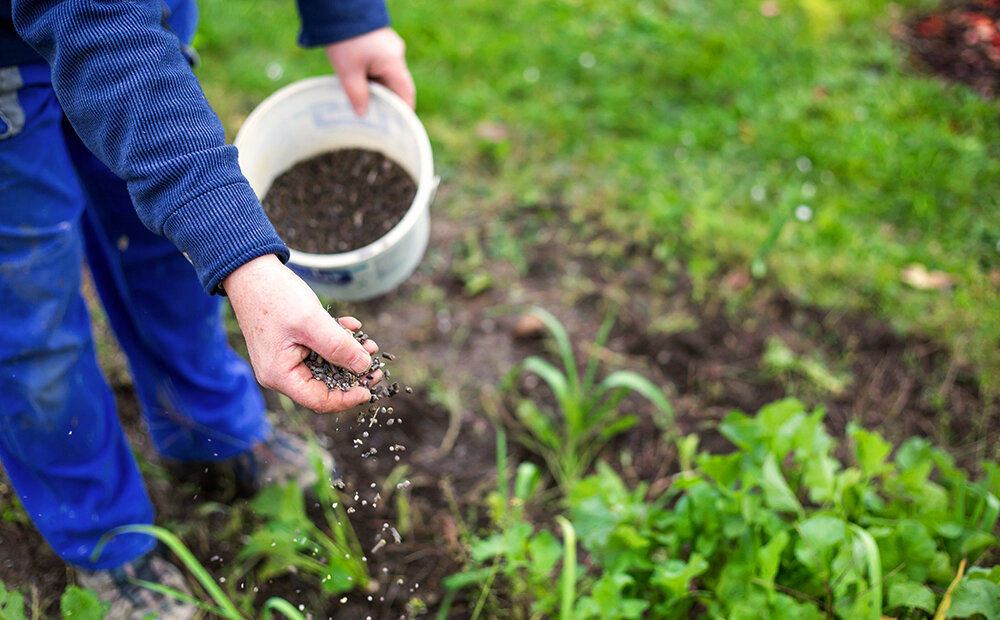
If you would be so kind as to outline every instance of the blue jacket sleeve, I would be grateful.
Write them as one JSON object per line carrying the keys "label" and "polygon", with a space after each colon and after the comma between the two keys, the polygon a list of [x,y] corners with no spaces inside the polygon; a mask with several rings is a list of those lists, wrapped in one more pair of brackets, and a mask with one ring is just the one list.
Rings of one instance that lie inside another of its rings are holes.
{"label": "blue jacket sleeve", "polygon": [[389,25],[390,21],[384,0],[296,0],[302,22],[302,27],[298,41],[302,46],[309,47],[330,44],[351,38]]}
{"label": "blue jacket sleeve", "polygon": [[227,146],[221,122],[209,106],[190,67],[182,55],[177,38],[161,26],[162,9],[159,0],[14,0],[12,14],[16,30],[51,66],[54,91],[72,126],[90,149],[119,176],[125,180],[141,221],[153,232],[166,236],[189,258],[207,292],[216,293],[222,280],[241,264],[270,252],[287,261],[288,251],[264,213],[262,207],[239,168],[235,147]]}

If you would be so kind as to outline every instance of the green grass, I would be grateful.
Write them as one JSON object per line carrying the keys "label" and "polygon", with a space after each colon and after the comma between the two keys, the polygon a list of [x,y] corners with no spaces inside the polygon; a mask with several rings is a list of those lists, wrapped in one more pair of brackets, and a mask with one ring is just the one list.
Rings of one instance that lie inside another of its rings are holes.
{"label": "green grass", "polygon": [[[806,302],[871,312],[910,332],[926,334],[949,344],[962,360],[974,363],[994,395],[1000,388],[1000,302],[989,275],[1000,257],[1000,134],[996,102],[984,101],[962,86],[949,86],[914,70],[891,32],[901,19],[934,3],[873,0],[785,0],[777,17],[763,17],[756,0],[678,0],[611,3],[586,0],[518,3],[413,0],[390,3],[396,29],[407,39],[409,60],[418,88],[418,112],[427,127],[450,195],[438,204],[439,213],[504,209],[521,202],[560,199],[587,214],[601,214],[592,226],[616,228],[647,244],[658,262],[683,264],[701,287],[723,271],[750,264]],[[205,62],[200,72],[209,98],[232,134],[255,103],[284,83],[330,70],[321,51],[296,48],[297,20],[292,2],[206,0],[198,45]],[[947,292],[914,290],[901,281],[900,271],[911,262],[950,273],[958,284]],[[476,136],[478,123],[501,123],[509,133],[498,141]],[[810,206],[812,218],[802,223],[792,215],[798,205]],[[266,76],[270,62],[283,67],[278,80]]]}

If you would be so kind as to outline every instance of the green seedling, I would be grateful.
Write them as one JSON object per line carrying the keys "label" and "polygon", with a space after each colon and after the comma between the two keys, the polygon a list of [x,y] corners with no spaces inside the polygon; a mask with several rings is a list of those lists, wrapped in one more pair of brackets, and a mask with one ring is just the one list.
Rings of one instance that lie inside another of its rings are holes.
{"label": "green seedling", "polygon": [[556,410],[544,408],[530,398],[519,398],[514,411],[520,427],[515,434],[518,440],[545,460],[557,482],[563,489],[567,489],[586,472],[602,447],[612,438],[632,427],[636,421],[635,415],[622,413],[619,406],[629,393],[640,394],[653,404],[659,425],[669,433],[673,432],[673,409],[661,390],[648,379],[634,372],[622,370],[613,372],[598,382],[596,378],[599,362],[598,355],[609,335],[614,322],[614,312],[609,312],[603,322],[581,375],[574,352],[565,328],[552,314],[542,308],[534,308],[530,312],[543,322],[555,341],[557,353],[562,363],[560,368],[539,357],[529,357],[512,369],[505,381],[505,391],[512,392],[517,378],[528,373],[538,375],[551,390],[556,400]]}
{"label": "green seedling", "polygon": [[257,577],[264,579],[286,574],[294,569],[300,577],[308,576],[315,579],[320,589],[329,594],[338,594],[367,585],[370,579],[363,552],[351,525],[342,499],[333,486],[317,454],[313,451],[312,457],[318,480],[313,487],[325,516],[327,531],[316,525],[307,515],[303,491],[293,483],[269,486],[258,493],[250,504],[253,512],[264,521],[249,535],[249,539],[237,555],[237,560],[249,567],[256,565]]}
{"label": "green seedling", "polygon": [[[479,618],[490,605],[496,610],[490,617],[502,617],[539,619],[545,617],[572,618],[577,584],[575,532],[571,523],[562,516],[555,516],[563,535],[562,545],[554,534],[545,529],[533,535],[533,527],[525,515],[525,505],[537,498],[541,480],[540,472],[533,463],[518,464],[513,485],[508,477],[508,458],[505,432],[502,427],[497,430],[497,456],[498,486],[493,498],[494,508],[494,523],[499,531],[484,538],[477,538],[471,541],[468,565],[463,572],[448,577],[445,582],[449,590],[449,605],[454,593],[464,588],[479,586],[471,619]],[[495,600],[495,586],[501,581],[506,584],[517,605],[512,609]],[[530,600],[531,606],[519,604]]]}
{"label": "green seedling", "polygon": [[[158,526],[138,524],[118,527],[105,534],[99,542],[93,554],[93,559],[98,558],[104,547],[111,538],[117,535],[130,533],[145,534],[157,538],[178,557],[209,596],[211,601],[203,601],[184,593],[156,583],[135,579],[137,584],[149,589],[190,603],[203,610],[229,620],[248,620],[240,613],[235,605],[216,583],[211,575],[183,543],[170,531]],[[273,610],[293,620],[305,620],[305,616],[286,601],[277,597],[267,600],[261,610],[261,617],[265,620],[270,620]]]}

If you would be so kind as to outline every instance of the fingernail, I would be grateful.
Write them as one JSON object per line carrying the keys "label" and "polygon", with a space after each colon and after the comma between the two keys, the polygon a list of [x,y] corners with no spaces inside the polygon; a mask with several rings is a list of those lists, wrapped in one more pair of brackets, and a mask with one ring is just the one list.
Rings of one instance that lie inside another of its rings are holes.
{"label": "fingernail", "polygon": [[371,365],[371,357],[366,352],[362,351],[353,358],[349,364],[349,368],[356,373],[362,373],[367,372]]}

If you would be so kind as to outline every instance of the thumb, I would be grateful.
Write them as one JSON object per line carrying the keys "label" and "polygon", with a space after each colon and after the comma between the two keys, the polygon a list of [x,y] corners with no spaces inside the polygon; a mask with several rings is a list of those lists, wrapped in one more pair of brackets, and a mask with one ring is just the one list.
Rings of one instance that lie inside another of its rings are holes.
{"label": "thumb", "polygon": [[318,325],[314,326],[304,344],[332,364],[348,369],[356,373],[364,373],[371,367],[372,361],[371,356],[349,331],[342,327],[329,315],[324,315],[324,320]]}
{"label": "thumb", "polygon": [[338,74],[341,84],[355,112],[359,116],[363,116],[367,109],[369,98],[369,90],[365,71],[349,70],[338,72]]}

